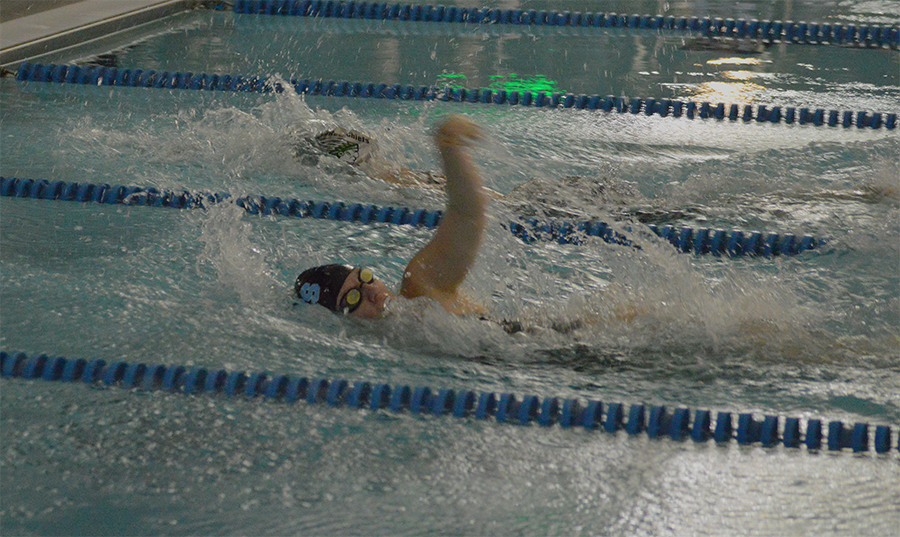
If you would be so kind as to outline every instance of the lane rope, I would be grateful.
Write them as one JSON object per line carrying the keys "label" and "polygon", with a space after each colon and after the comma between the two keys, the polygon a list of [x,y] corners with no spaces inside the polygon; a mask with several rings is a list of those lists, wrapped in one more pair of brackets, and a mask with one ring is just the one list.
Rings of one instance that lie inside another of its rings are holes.
{"label": "lane rope", "polygon": [[602,429],[610,433],[624,431],[633,436],[644,434],[653,439],[666,438],[676,441],[690,439],[697,443],[704,443],[711,439],[720,444],[736,441],[739,445],[784,446],[788,448],[806,447],[807,452],[851,450],[855,453],[887,454],[895,446],[900,452],[900,441],[895,442],[892,427],[885,425],[871,426],[867,423],[846,424],[839,420],[827,421],[827,434],[822,419],[805,419],[773,415],[757,416],[751,413],[713,412],[679,407],[670,410],[663,406],[629,405],[552,397],[525,396],[520,399],[514,394],[416,387],[340,379],[310,378],[257,372],[210,370],[202,367],[168,366],[119,361],[109,364],[101,359],[90,360],[0,352],[0,372],[3,378],[79,383],[105,387],[114,386],[145,391],[161,390],[186,394],[275,401],[291,404],[304,400],[310,405],[325,404],[336,407],[485,420],[492,418],[499,423],[548,427],[558,424],[562,428]]}
{"label": "lane rope", "polygon": [[740,124],[758,123],[820,126],[866,129],[897,129],[897,113],[830,110],[788,106],[714,103],[648,98],[636,98],[578,94],[510,91],[502,90],[354,82],[317,79],[291,79],[287,81],[272,77],[209,74],[188,72],[114,68],[88,65],[82,66],[23,62],[16,71],[17,81],[81,85],[260,93],[281,93],[292,90],[300,95],[416,101],[435,101],[583,110],[595,110],[625,114],[695,119],[712,119]]}
{"label": "lane rope", "polygon": [[[0,196],[6,197],[181,209],[202,209],[218,203],[233,202],[247,213],[255,215],[321,219],[368,224],[379,223],[434,228],[440,223],[442,211],[389,206],[384,207],[354,203],[285,199],[273,196],[246,196],[234,198],[228,193],[198,193],[166,191],[143,187],[24,179],[0,177]],[[735,230],[648,225],[649,229],[681,252],[694,254],[733,257],[753,257],[793,256],[823,247],[828,241],[810,236]],[[584,244],[587,237],[596,237],[607,243],[641,249],[640,245],[608,224],[597,220],[573,222],[555,219],[548,220],[525,219],[507,223],[504,227],[524,242],[550,241],[562,244]],[[633,232],[629,226],[625,231]]]}
{"label": "lane rope", "polygon": [[766,42],[825,45],[846,45],[870,48],[900,48],[900,29],[894,26],[818,23],[706,17],[682,17],[651,15],[510,9],[398,4],[325,0],[236,0],[233,10],[238,14],[270,15],[329,18],[475,24],[484,25],[533,26],[583,28],[614,28],[649,31],[675,31],[695,33],[708,37],[744,39],[756,39]]}

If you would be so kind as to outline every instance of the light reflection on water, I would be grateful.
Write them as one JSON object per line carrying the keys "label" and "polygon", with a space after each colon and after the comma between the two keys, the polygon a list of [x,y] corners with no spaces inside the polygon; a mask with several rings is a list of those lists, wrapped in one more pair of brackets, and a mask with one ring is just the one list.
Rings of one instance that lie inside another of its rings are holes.
{"label": "light reflection on water", "polygon": [[[423,528],[453,528],[463,533],[650,535],[771,535],[789,533],[827,535],[890,532],[899,519],[894,491],[900,483],[896,460],[745,447],[683,444],[595,432],[503,426],[485,422],[379,415],[318,407],[257,404],[156,393],[145,395],[89,390],[73,385],[48,385],[38,398],[31,387],[11,381],[4,390],[4,399],[24,403],[13,408],[21,427],[5,437],[4,482],[15,479],[22,489],[4,501],[6,523],[36,533],[61,530],[68,534],[156,534],[272,534],[377,533],[388,526],[392,534],[420,534]],[[51,483],[37,476],[41,473],[60,477]]]}
{"label": "light reflection on water", "polygon": [[[2,199],[2,347],[72,357],[186,365],[559,397],[899,424],[897,350],[900,346],[898,144],[894,133],[543,110],[470,107],[465,110],[487,127],[491,139],[475,153],[492,188],[510,196],[494,204],[487,243],[467,285],[498,317],[525,320],[530,331],[510,337],[495,323],[449,316],[434,308],[407,304],[380,325],[357,323],[294,306],[289,287],[300,268],[336,259],[367,266],[396,283],[407,260],[431,235],[427,230],[245,216],[232,205],[196,213]],[[453,532],[467,534],[887,534],[898,525],[900,474],[896,458],[656,441],[641,437],[308,407],[13,381],[3,381],[2,532],[48,534],[309,534]],[[4,175],[438,208],[443,200],[438,192],[389,187],[330,162],[304,168],[292,153],[298,136],[341,124],[378,137],[387,159],[423,171],[437,167],[426,136],[436,117],[457,105],[259,96],[24,86],[3,79]],[[599,43],[620,58],[635,43],[644,57],[600,66],[619,91],[649,95],[657,82],[683,96],[729,102],[797,102],[865,109],[894,100],[897,79],[863,80],[847,71],[860,51],[774,50],[732,64],[722,51],[689,52],[681,40],[547,35],[505,41],[509,58],[522,46],[566,47],[571,60]],[[640,227],[644,221],[825,235],[828,247],[796,258],[720,259],[677,254]],[[288,73],[310,43],[296,36],[293,51],[273,60],[246,35],[273,33],[274,21],[235,27],[254,53],[228,64],[234,38],[213,23],[208,45],[168,60],[159,52],[205,37],[187,30],[121,55],[122,62],[185,61],[177,68],[212,71],[203,53],[233,71]],[[640,239],[642,250],[604,245],[522,244],[501,223],[527,211],[528,215],[607,219]],[[447,37],[376,35],[384,61],[375,66],[404,84],[408,45]],[[604,93],[588,79],[515,65],[516,74],[541,71],[565,89]],[[547,326],[560,319],[585,321],[586,327],[564,335]],[[310,73],[332,62],[336,72],[353,66],[331,56],[311,58]],[[358,42],[321,24],[321,42]],[[479,35],[459,47],[472,55],[493,42]],[[498,74],[473,61],[474,80]],[[630,306],[640,311],[630,322],[616,316]]]}
{"label": "light reflection on water", "polygon": [[[814,143],[757,151],[733,141],[734,154],[695,160],[675,152],[670,166],[654,169],[651,158],[623,164],[614,143],[588,157],[574,150],[545,168],[515,162],[522,150],[560,158],[559,114],[490,114],[499,136],[482,155],[488,175],[499,171],[517,184],[539,178],[551,188],[525,200],[497,202],[485,252],[470,278],[471,290],[502,317],[527,319],[535,330],[511,337],[491,323],[451,317],[422,306],[377,325],[360,324],[292,306],[288,288],[299,268],[335,259],[369,266],[396,283],[406,261],[430,235],[428,231],[316,221],[249,218],[227,204],[207,212],[175,213],[139,208],[106,208],[3,198],[5,263],[4,303],[14,311],[32,311],[25,319],[4,317],[4,345],[66,355],[286,373],[579,398],[896,423],[897,279],[890,260],[896,258],[898,206],[886,170],[896,166],[896,140],[869,136],[848,144]],[[815,526],[825,519],[849,524],[855,513],[870,513],[868,530],[891,526],[896,500],[881,492],[899,480],[895,460],[793,454],[788,451],[683,445],[642,439],[383,416],[216,400],[179,403],[179,396],[85,391],[73,386],[35,392],[33,383],[7,387],[5,482],[46,492],[46,499],[23,493],[9,508],[17,527],[60,528],[53,514],[66,515],[82,487],[92,487],[91,503],[113,509],[150,497],[143,527],[185,533],[240,528],[240,532],[321,532],[382,526],[384,509],[393,510],[392,533],[450,524],[449,512],[481,529],[503,528],[524,534],[578,532],[589,522],[617,535],[696,528],[698,511],[720,527],[769,534],[771,516]],[[640,214],[689,223],[830,234],[828,249],[793,259],[714,260],[677,254],[645,233],[641,251],[604,245],[522,244],[499,225],[524,206],[538,214],[572,210],[633,226]],[[205,136],[226,153],[280,137],[271,132],[289,123],[267,108],[292,111],[299,124],[335,121],[331,112],[280,102],[240,115],[229,106],[187,116],[149,118],[127,137],[115,121],[85,134],[79,121],[69,121],[60,153],[70,158],[95,135],[104,140],[96,156],[130,144],[172,156]],[[303,171],[275,144],[256,151],[232,186],[249,185],[260,162],[275,165],[268,174],[299,174],[309,197],[345,194],[355,199],[439,205],[438,195],[384,189],[372,181],[325,168]],[[607,204],[591,197],[597,179],[567,182],[565,197],[551,187],[559,174],[580,173],[593,158],[606,163]],[[404,119],[383,118],[372,128],[395,134],[397,147],[419,143],[428,121],[409,128]],[[56,447],[39,458],[51,474],[70,476],[48,491],[29,456],[36,440]],[[546,329],[547,317],[588,320],[590,325],[569,335]],[[72,426],[70,413],[45,419],[60,400],[79,405],[82,425]],[[179,157],[216,173],[219,150]],[[646,312],[628,323],[614,318],[621,305],[635,305]],[[365,127],[373,120],[344,111],[341,120]],[[535,144],[517,143],[516,122],[529,126],[517,136],[534,138]],[[75,516],[68,523],[75,532],[93,517]],[[655,149],[652,141],[635,143],[635,155]],[[823,483],[848,483],[841,498]],[[429,157],[414,156],[411,165],[434,166]],[[351,520],[338,515],[360,504]],[[587,121],[571,125],[594,133]]]}

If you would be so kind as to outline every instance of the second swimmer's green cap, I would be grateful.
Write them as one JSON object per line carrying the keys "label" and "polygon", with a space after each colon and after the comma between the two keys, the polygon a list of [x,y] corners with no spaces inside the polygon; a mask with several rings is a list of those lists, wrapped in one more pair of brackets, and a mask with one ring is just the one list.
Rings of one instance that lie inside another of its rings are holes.
{"label": "second swimmer's green cap", "polygon": [[357,131],[337,128],[319,134],[315,137],[314,144],[319,150],[350,164],[360,164],[370,158],[376,152],[376,146],[372,139]]}

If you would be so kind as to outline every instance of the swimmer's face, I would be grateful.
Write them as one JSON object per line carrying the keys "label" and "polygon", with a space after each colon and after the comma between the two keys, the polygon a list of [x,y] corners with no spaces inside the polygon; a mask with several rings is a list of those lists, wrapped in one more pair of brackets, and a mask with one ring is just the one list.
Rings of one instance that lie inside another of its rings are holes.
{"label": "swimmer's face", "polygon": [[[346,311],[347,315],[363,319],[374,319],[379,317],[383,314],[387,301],[393,298],[392,294],[384,283],[379,279],[372,277],[370,282],[365,282],[366,278],[361,278],[361,272],[365,269],[355,268],[346,278],[338,296],[337,303],[340,311]],[[352,308],[348,306],[350,302],[355,302],[355,292],[359,293],[358,302]]]}

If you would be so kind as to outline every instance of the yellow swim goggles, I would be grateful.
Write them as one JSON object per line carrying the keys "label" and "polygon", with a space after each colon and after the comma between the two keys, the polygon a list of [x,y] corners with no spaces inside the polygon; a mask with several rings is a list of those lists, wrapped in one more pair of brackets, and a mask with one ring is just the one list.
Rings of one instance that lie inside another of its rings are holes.
{"label": "yellow swim goggles", "polygon": [[374,282],[374,276],[371,270],[366,268],[359,268],[358,277],[360,284],[356,287],[349,289],[340,302],[339,306],[340,310],[346,315],[355,311],[360,305],[362,301],[362,297],[361,290],[363,285]]}

